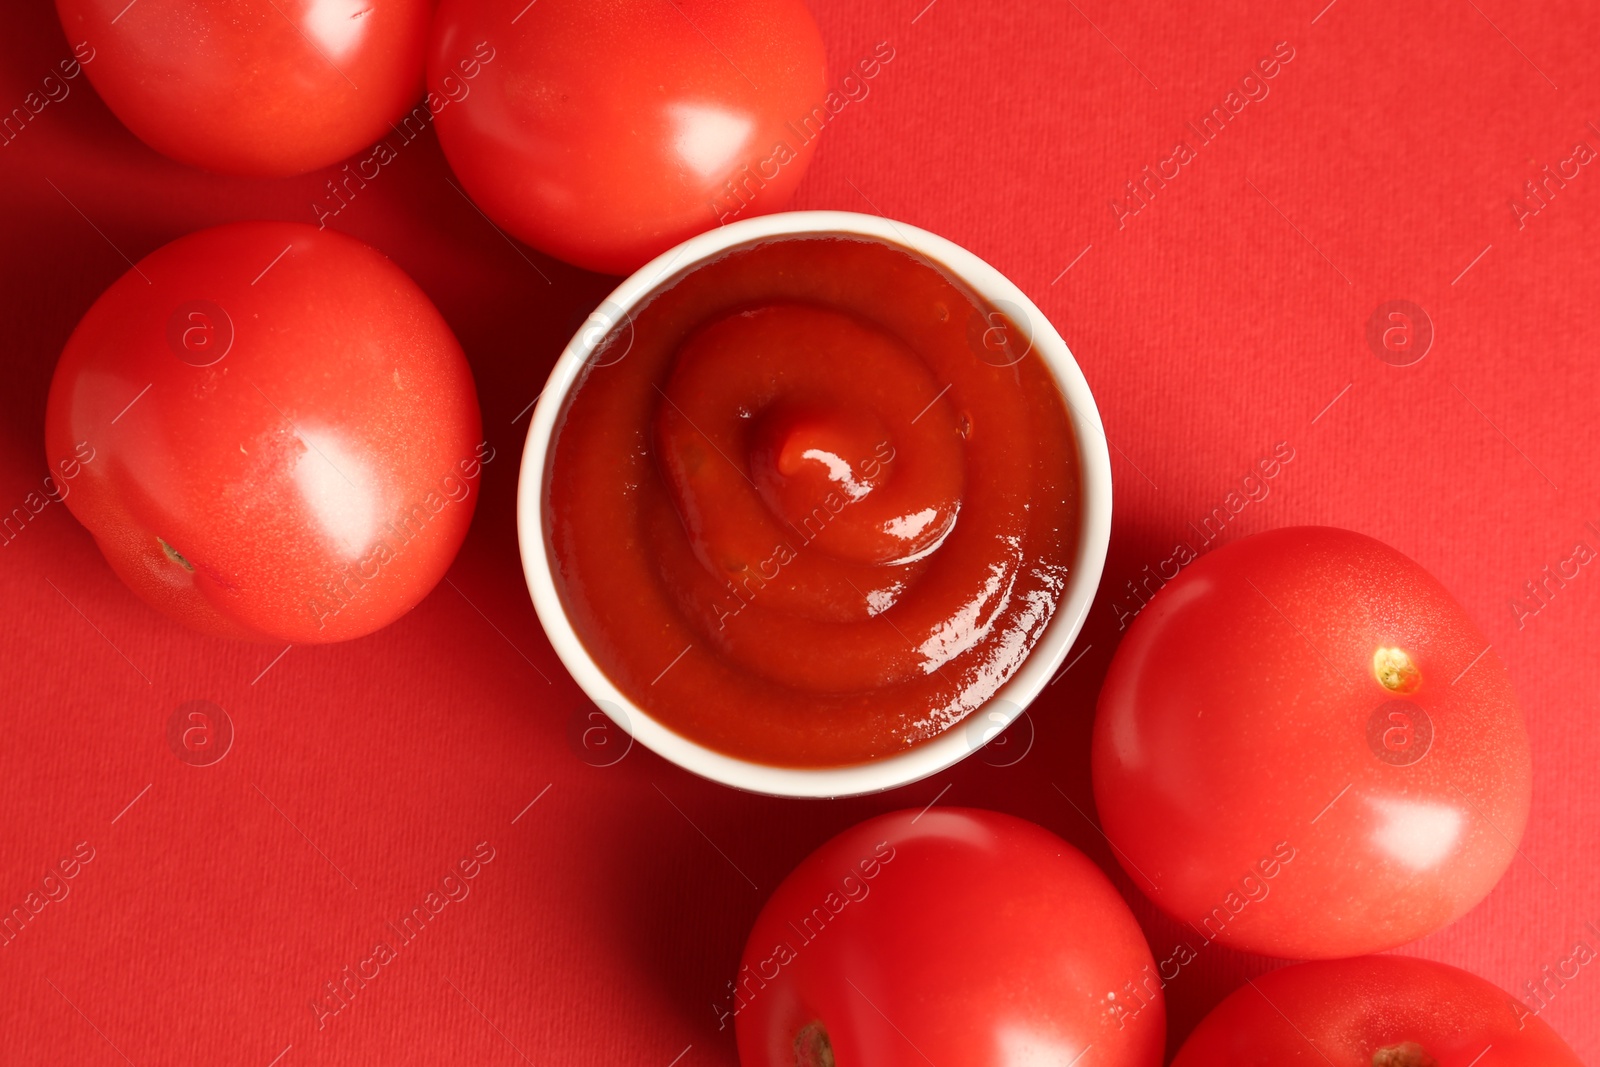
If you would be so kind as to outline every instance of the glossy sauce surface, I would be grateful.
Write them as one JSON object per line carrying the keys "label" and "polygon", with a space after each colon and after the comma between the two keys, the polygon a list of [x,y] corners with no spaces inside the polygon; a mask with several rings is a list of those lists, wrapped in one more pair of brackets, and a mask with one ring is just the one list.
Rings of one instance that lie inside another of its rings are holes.
{"label": "glossy sauce surface", "polygon": [[936,265],[897,247],[865,239],[821,236],[768,241],[734,250],[668,284],[602,344],[558,419],[544,507],[558,591],[585,647],[628,698],[685,736],[732,755],[782,766],[841,766],[891,754],[946,731],[987,700],[1017,669],[1048,623],[1065,586],[1078,526],[1077,459],[1066,404],[1025,329],[983,303]]}

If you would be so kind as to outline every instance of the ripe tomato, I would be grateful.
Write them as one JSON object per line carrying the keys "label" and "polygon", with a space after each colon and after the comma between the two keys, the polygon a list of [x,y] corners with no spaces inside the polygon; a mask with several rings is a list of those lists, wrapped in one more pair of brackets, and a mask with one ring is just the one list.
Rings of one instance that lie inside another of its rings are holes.
{"label": "ripe tomato", "polygon": [[1308,963],[1276,970],[1235,991],[1205,1018],[1186,1041],[1171,1067],[1281,1067],[1295,1063],[1331,1067],[1581,1067],[1576,1055],[1546,1023],[1501,989],[1466,971],[1428,960],[1391,956],[1372,956],[1356,959]]}
{"label": "ripe tomato", "polygon": [[1485,896],[1515,856],[1530,804],[1530,761],[1525,727],[1505,669],[1456,601],[1423,568],[1390,547],[1359,534],[1328,528],[1294,528],[1251,536],[1203,556],[1158,593],[1131,626],[1115,656],[1100,698],[1092,755],[1095,795],[1104,828],[1125,868],[1158,905],[1209,941],[1294,959],[1352,956],[1413,941],[1457,918]]}
{"label": "ripe tomato", "polygon": [[226,3],[198,3],[188,0],[59,0],[56,7],[69,40],[92,45],[92,58],[82,65],[97,91],[122,122],[148,145],[178,161],[219,172],[266,176],[293,176],[334,162],[378,139],[419,98],[423,83],[424,50],[431,11],[430,0],[230,0]]}
{"label": "ripe tomato", "polygon": [[1080,852],[1040,827],[1011,816],[976,809],[936,809],[885,814],[851,828],[817,849],[778,888],[760,914],[747,943],[740,971],[719,1011],[721,1025],[734,1018],[742,1067],[821,1067],[832,1064],[880,1067],[925,1067],[928,1062],[976,1067],[1075,1063],[1092,1048],[1084,1064],[1099,1067],[1157,1067],[1165,1043],[1165,1009],[1152,958],[1137,922],[1104,874]]}
{"label": "ripe tomato", "polygon": [[804,171],[823,123],[831,119],[821,36],[802,0],[573,0],[542,4],[524,0],[443,0],[428,60],[429,88],[442,103],[436,123],[445,153],[471,197],[504,229],[556,257],[597,271],[628,273],[658,253],[727,219],[773,211],[784,205]]}
{"label": "ripe tomato", "polygon": [[470,371],[451,331],[416,283],[374,249],[334,231],[281,222],[247,222],[202,230],[157,249],[111,286],[92,306],[69,340],[54,374],[45,422],[50,465],[77,480],[65,504],[93,534],[116,573],[148,602],[198,629],[220,634],[302,644],[357,637],[387,624],[417,604],[445,574],[470,523],[481,466],[494,456],[481,442],[481,423]]}

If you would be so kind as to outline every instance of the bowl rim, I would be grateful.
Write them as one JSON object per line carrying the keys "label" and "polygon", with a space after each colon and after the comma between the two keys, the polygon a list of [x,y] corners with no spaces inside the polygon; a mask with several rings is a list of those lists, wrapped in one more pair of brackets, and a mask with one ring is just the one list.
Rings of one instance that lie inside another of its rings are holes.
{"label": "bowl rim", "polygon": [[[1095,401],[1079,365],[1051,322],[1017,285],[971,251],[923,229],[881,216],[830,210],[773,213],[731,223],[696,236],[662,253],[622,281],[566,344],[536,402],[520,464],[517,506],[519,552],[535,611],[558,657],[585,694],[631,738],[669,761],[700,776],[747,792],[784,797],[834,797],[870,794],[911,784],[953,766],[1010,725],[1049,683],[1077,640],[1098,589],[1109,545],[1112,504],[1112,483],[1107,440]],[[733,248],[760,240],[832,234],[877,239],[930,259],[992,304],[1020,309],[1033,342],[1067,401],[1079,463],[1080,493],[1078,539],[1065,590],[1054,615],[1014,675],[966,723],[896,754],[849,765],[818,767],[778,767],[722,753],[673,730],[623,694],[584,647],[556,589],[542,515],[548,459],[558,416],[592,352],[614,325],[670,279]],[[970,729],[981,717],[986,725],[979,737]]]}

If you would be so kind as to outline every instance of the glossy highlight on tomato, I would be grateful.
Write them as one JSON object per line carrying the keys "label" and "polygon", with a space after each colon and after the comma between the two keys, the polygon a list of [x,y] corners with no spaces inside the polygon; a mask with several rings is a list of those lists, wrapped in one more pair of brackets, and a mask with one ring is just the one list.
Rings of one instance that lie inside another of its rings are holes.
{"label": "glossy highlight on tomato", "polygon": [[180,238],[145,257],[97,300],[72,334],[56,368],[46,413],[46,448],[51,465],[75,481],[64,503],[92,534],[117,575],[150,604],[207,633],[301,644],[344,640],[385,626],[416,605],[444,575],[468,530],[484,465],[495,457],[483,437],[471,372],[448,325],[412,279],[375,249],[334,231],[278,221],[225,224]]}
{"label": "glossy highlight on tomato", "polygon": [[1227,998],[1204,1019],[1184,1044],[1171,1067],[1284,1067],[1291,1063],[1329,1067],[1582,1067],[1573,1051],[1531,1008],[1489,982],[1466,971],[1428,960],[1393,956],[1372,956],[1356,959],[1314,962],[1283,968],[1250,981]]}
{"label": "glossy highlight on tomato", "polygon": [[987,810],[937,808],[880,815],[843,832],[814,851],[773,893],[751,931],[738,973],[717,1008],[720,1026],[735,1024],[741,1067],[925,1067],[929,1063],[982,1067],[1080,1063],[1111,1067],[1158,1067],[1165,1043],[1165,1008],[1151,955],[1135,918],[1105,875],[1073,846],[1031,822]]}
{"label": "glossy highlight on tomato", "polygon": [[57,9],[69,41],[87,41],[94,56],[82,66],[105,103],[133,133],[156,150],[183,163],[222,173],[276,177],[299,174],[333,163],[381,138],[422,93],[425,44],[433,5],[427,0],[229,0],[223,3],[197,3],[188,0],[57,0]]}
{"label": "glossy highlight on tomato", "polygon": [[440,111],[436,122],[444,152],[471,198],[506,231],[561,259],[597,271],[625,275],[674,244],[723,222],[781,209],[797,185],[821,133],[813,114],[829,100],[823,41],[803,0],[572,0],[531,4],[526,0],[444,0],[439,9],[428,64],[429,88],[443,99],[459,95],[458,63],[487,41],[496,54],[460,101]]}
{"label": "glossy highlight on tomato", "polygon": [[1531,772],[1527,732],[1507,672],[1488,642],[1442,585],[1412,560],[1374,539],[1336,528],[1302,527],[1256,534],[1205,554],[1160,591],[1127,630],[1101,692],[1091,752],[1095,795],[1103,826],[1129,876],[1159,905],[1205,940],[1288,959],[1342,957],[1390,948],[1423,936],[1458,918],[1487,894],[1514,858],[1530,806]]}

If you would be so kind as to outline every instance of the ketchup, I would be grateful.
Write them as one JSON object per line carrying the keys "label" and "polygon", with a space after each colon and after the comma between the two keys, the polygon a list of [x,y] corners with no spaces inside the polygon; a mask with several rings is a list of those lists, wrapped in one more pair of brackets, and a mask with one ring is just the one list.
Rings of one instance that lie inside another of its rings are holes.
{"label": "ketchup", "polygon": [[1043,631],[1064,592],[1078,528],[1078,463],[1066,401],[1026,333],[938,265],[899,246],[861,237],[820,235],[766,240],[732,250],[669,281],[599,348],[558,418],[548,467],[545,525],[559,595],[580,639],[604,672],[633,702],[685,737],[733,756],[780,766],[843,766],[893,754],[946,731],[984,703],[1013,675]]}

